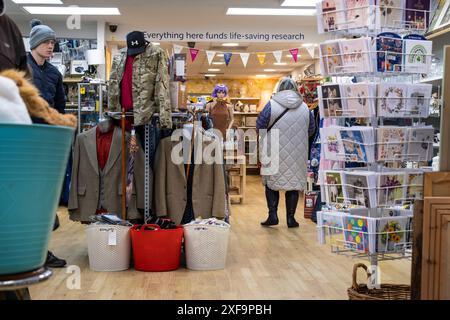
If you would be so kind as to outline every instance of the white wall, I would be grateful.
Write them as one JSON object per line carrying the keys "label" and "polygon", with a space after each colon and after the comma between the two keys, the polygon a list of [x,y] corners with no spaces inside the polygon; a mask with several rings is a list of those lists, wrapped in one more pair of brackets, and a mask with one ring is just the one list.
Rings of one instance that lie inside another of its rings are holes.
{"label": "white wall", "polygon": [[[97,22],[81,22],[81,29],[77,30],[69,30],[66,25],[66,21],[47,21],[43,19],[42,22],[52,28],[55,32],[57,37],[60,38],[86,39],[97,39]],[[30,20],[26,20],[14,18],[14,21],[18,26],[21,32],[24,37],[28,37],[31,29],[30,24]]]}

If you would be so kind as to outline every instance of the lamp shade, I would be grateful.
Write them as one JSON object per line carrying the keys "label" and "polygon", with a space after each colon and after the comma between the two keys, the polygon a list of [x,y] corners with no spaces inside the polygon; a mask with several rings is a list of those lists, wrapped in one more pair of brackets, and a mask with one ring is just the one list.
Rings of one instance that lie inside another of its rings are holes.
{"label": "lamp shade", "polygon": [[87,50],[86,53],[86,58],[88,65],[101,65],[105,64],[105,57],[103,53],[103,51],[96,49],[98,50]]}

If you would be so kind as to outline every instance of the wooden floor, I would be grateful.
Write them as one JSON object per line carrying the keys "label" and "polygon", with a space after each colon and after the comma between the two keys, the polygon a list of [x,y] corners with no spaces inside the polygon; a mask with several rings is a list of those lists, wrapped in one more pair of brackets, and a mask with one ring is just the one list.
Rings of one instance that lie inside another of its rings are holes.
{"label": "wooden floor", "polygon": [[[298,207],[297,216],[301,227],[297,229],[290,229],[286,227],[284,196],[281,196],[279,209],[280,225],[270,228],[262,228],[259,223],[266,218],[267,212],[263,188],[258,177],[248,177],[246,204],[242,205],[233,205],[232,225],[226,270],[205,272],[191,271],[184,268],[169,273],[146,273],[130,270],[124,272],[104,273],[91,271],[89,267],[84,226],[71,222],[65,209],[60,209],[61,227],[53,233],[50,248],[58,257],[66,258],[68,265],[78,265],[81,269],[81,290],[69,290],[66,285],[71,274],[66,273],[67,269],[54,269],[54,275],[46,282],[31,288],[32,299],[199,299],[236,299],[347,299],[347,289],[351,284],[352,266],[358,261],[350,257],[333,254],[328,246],[318,244],[316,234],[316,225],[310,221],[303,218],[302,205]],[[382,283],[410,283],[410,262],[406,260],[399,260],[381,263]],[[361,272],[358,279],[365,280],[364,276]]]}

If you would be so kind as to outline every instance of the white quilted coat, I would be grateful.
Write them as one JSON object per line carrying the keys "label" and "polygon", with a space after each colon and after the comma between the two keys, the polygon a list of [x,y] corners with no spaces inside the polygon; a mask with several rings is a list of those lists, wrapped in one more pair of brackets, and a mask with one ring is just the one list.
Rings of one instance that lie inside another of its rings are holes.
{"label": "white quilted coat", "polygon": [[[290,110],[273,126],[267,137],[262,139],[267,145],[262,144],[261,157],[262,166],[261,173],[263,180],[263,184],[276,191],[282,190],[287,191],[297,190],[302,191],[306,189],[307,183],[308,139],[309,139],[308,132],[310,116],[310,112],[307,106],[303,101],[300,95],[291,90],[287,90],[276,93],[271,101],[271,114],[270,125],[283,113],[286,108]],[[279,139],[276,138],[278,133]]]}

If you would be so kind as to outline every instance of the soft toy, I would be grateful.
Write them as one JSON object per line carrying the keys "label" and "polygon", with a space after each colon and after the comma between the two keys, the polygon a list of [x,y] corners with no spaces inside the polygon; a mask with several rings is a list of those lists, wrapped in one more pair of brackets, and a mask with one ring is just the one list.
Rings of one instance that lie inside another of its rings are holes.
{"label": "soft toy", "polygon": [[35,86],[26,78],[25,73],[13,70],[7,70],[0,73],[0,76],[6,77],[14,81],[19,89],[19,93],[26,105],[30,116],[42,119],[47,123],[51,125],[56,125],[72,127],[77,127],[77,118],[73,115],[65,115],[61,114],[55,109],[50,107],[48,103],[39,95],[39,92]]}
{"label": "soft toy", "polygon": [[19,90],[15,82],[8,78],[0,76],[0,123],[27,124],[31,124],[32,122],[27,110],[27,108],[22,99],[19,93]]}

